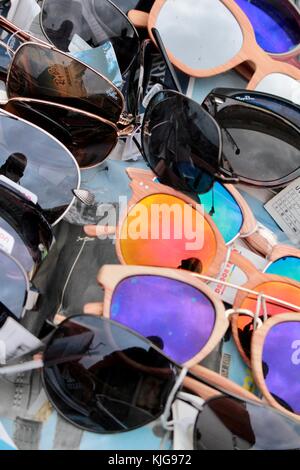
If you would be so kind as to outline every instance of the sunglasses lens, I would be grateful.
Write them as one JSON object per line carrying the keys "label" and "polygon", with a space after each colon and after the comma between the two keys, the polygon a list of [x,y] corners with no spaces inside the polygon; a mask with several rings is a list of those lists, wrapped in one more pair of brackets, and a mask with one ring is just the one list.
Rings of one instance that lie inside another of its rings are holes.
{"label": "sunglasses lens", "polygon": [[41,19],[44,31],[49,40],[59,49],[68,52],[70,44],[74,39],[74,35],[77,35],[87,43],[87,50],[89,47],[96,48],[110,41],[115,51],[121,72],[124,73],[128,70],[139,50],[139,39],[137,33],[128,19],[112,2],[105,0],[90,0],[83,2],[80,0],[45,0],[43,6]]}
{"label": "sunglasses lens", "polygon": [[299,376],[300,354],[300,323],[295,321],[293,322],[284,322],[274,325],[268,332],[263,345],[262,359],[263,363],[263,373],[266,385],[269,391],[275,400],[284,407],[297,414],[300,414],[300,387]]}
{"label": "sunglasses lens", "polygon": [[204,209],[212,218],[222,235],[226,243],[232,242],[239,234],[243,223],[243,214],[240,207],[237,202],[228,190],[222,185],[216,182],[211,190],[204,194],[199,195],[199,199]]}
{"label": "sunglasses lens", "polygon": [[251,105],[257,106],[274,112],[285,118],[300,128],[300,111],[299,107],[291,102],[284,100],[273,95],[263,94],[252,92],[248,90],[232,94],[231,96],[235,99],[245,102]]}
{"label": "sunglasses lens", "polygon": [[246,14],[253,26],[258,44],[267,52],[272,53],[286,53],[295,48],[300,42],[300,15],[289,1],[275,0],[257,0],[253,1],[245,0],[236,0],[236,2]]}
{"label": "sunglasses lens", "polygon": [[255,91],[263,92],[279,96],[299,105],[300,105],[300,83],[295,79],[287,75],[280,73],[272,73],[265,76],[256,86]]}
{"label": "sunglasses lens", "polygon": [[18,261],[19,261],[27,273],[31,272],[35,264],[38,265],[47,254],[52,242],[52,231],[46,220],[34,205],[22,197],[20,197],[14,192],[9,189],[1,181],[0,188],[0,245],[2,249],[12,255]]}
{"label": "sunglasses lens", "polygon": [[274,114],[269,113],[251,106],[246,106],[228,98],[225,106],[219,108],[216,118],[222,129],[223,143],[223,152],[233,168],[235,173],[242,179],[253,184],[258,183],[267,183],[275,185],[277,181],[286,178],[293,179],[296,171],[300,168],[300,135],[299,131]]}
{"label": "sunglasses lens", "polygon": [[67,209],[73,201],[72,190],[78,187],[80,178],[77,165],[71,154],[62,144],[45,132],[25,121],[18,119],[11,115],[0,112],[1,141],[0,164],[0,174],[25,188],[35,195],[45,217],[49,223],[54,223]]}
{"label": "sunglasses lens", "polygon": [[170,91],[164,91],[156,94],[147,107],[144,119],[142,133],[142,141],[145,158],[153,171],[162,183],[168,184],[178,189],[200,193],[208,191],[212,187],[214,173],[218,170],[220,150],[220,134],[218,126],[212,118],[199,104],[180,94]]}
{"label": "sunglasses lens", "polygon": [[[298,287],[277,281],[266,282],[254,288],[254,290],[276,298],[283,301],[288,302],[295,305],[299,305],[300,293]],[[250,358],[250,352],[251,338],[253,330],[253,319],[250,317],[239,313],[237,323],[239,342],[248,358]],[[268,316],[271,316],[287,312],[294,312],[298,309],[294,309],[278,304],[276,301],[266,300],[266,307]],[[249,295],[242,303],[239,307],[244,309],[248,309],[252,312],[256,312],[257,306],[257,297]],[[263,319],[264,315],[263,306],[258,316]]]}
{"label": "sunglasses lens", "polygon": [[158,347],[163,350],[165,354],[176,362],[182,364],[193,358],[205,345],[210,337],[214,327],[215,319],[215,309],[208,297],[196,288],[181,281],[160,276],[142,275],[138,276],[132,276],[120,282],[114,291],[111,303],[110,318],[136,331],[142,335],[149,338]]}
{"label": "sunglasses lens", "polygon": [[82,168],[86,168],[94,166],[101,163],[106,158],[116,145],[117,139],[117,133],[115,128],[111,125],[100,119],[73,109],[60,106],[53,103],[31,100],[26,101],[21,99],[10,99],[4,109],[9,112],[25,119],[42,128],[51,134],[63,143],[70,151],[74,156],[78,164]]}
{"label": "sunglasses lens", "polygon": [[249,402],[246,402],[229,397],[218,397],[210,400],[204,404],[203,409],[198,415],[194,430],[194,450],[201,450],[288,450],[299,449],[300,445],[300,427],[296,420],[290,419],[283,414],[270,407]]}
{"label": "sunglasses lens", "polygon": [[[239,52],[243,44],[243,33],[235,17],[223,3],[216,0],[186,0],[184,9],[181,2],[175,2],[172,0],[167,0],[163,5],[158,14],[156,21],[156,27],[159,31],[166,48],[177,61],[184,65],[186,69],[186,73],[193,75],[192,71],[202,69],[211,69],[227,63]],[[192,47],[197,44],[201,45],[201,54],[197,47]],[[205,43],[208,47],[202,47]],[[218,34],[214,33],[218,30]]]}
{"label": "sunglasses lens", "polygon": [[126,264],[135,265],[169,267],[176,268],[180,267],[185,268],[190,261],[194,260],[197,266],[197,271],[203,273],[207,271],[215,257],[217,250],[217,242],[213,230],[201,213],[187,204],[183,200],[173,196],[164,194],[154,194],[143,199],[131,209],[121,227],[120,236],[120,244],[121,254]]}
{"label": "sunglasses lens", "polygon": [[123,99],[121,93],[108,81],[96,72],[70,56],[56,50],[32,43],[28,43],[19,48],[14,57],[8,80],[8,86],[7,91],[9,98],[18,97],[36,98],[76,107],[95,114],[99,114],[103,117],[114,122],[118,121],[123,108]]}
{"label": "sunglasses lens", "polygon": [[175,381],[177,370],[149,341],[106,319],[82,315],[72,318],[62,323],[50,341],[44,356],[44,381],[49,397],[59,412],[70,422],[87,430],[101,433],[126,431],[146,424],[154,420],[163,412],[168,395]]}
{"label": "sunglasses lens", "polygon": [[270,274],[274,274],[283,276],[300,282],[300,257],[287,256],[279,259],[272,263],[265,272]]}
{"label": "sunglasses lens", "polygon": [[22,313],[26,297],[27,289],[25,274],[15,260],[0,250],[0,263],[1,267],[0,272],[0,283],[1,287],[0,294],[0,303],[7,309],[17,317],[20,318]]}

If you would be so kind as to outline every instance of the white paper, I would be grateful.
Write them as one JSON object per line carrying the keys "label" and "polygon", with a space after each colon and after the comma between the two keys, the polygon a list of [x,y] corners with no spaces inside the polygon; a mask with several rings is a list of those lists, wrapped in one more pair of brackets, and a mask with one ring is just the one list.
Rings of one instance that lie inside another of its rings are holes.
{"label": "white paper", "polygon": [[291,183],[283,190],[278,193],[278,194],[265,204],[265,208],[279,226],[289,238],[296,245],[300,244],[300,177]]}
{"label": "white paper", "polygon": [[39,5],[37,4],[36,0],[11,0],[11,7],[9,12],[7,16],[7,19],[14,23],[20,28],[26,31],[28,31],[35,17],[40,13],[41,9]]}
{"label": "white paper", "polygon": [[6,231],[2,228],[0,226],[0,249],[9,254],[9,255],[12,253],[15,241],[12,235],[11,235]]}
{"label": "white paper", "polygon": [[19,323],[9,316],[0,330],[0,363],[3,365],[12,360],[16,359],[37,349],[41,347],[42,345],[41,341],[33,335],[27,330]]}
{"label": "white paper", "polygon": [[16,190],[20,193],[28,200],[34,204],[38,203],[38,199],[37,195],[36,195],[29,190],[11,180],[3,175],[0,175],[0,181],[6,182],[5,183],[9,186],[10,186]]}
{"label": "white paper", "polygon": [[[176,400],[172,407],[172,415],[174,423],[173,444],[173,450],[193,450],[193,437],[195,421],[199,412],[199,410],[193,406],[181,400]],[[199,397],[185,393],[186,397],[190,397],[192,401],[198,404],[199,408],[203,405],[203,400]]]}
{"label": "white paper", "polygon": [[[234,284],[240,286],[247,282],[247,276],[236,266],[232,263],[228,261],[223,268],[221,273],[218,277],[219,280]],[[235,250],[247,259],[252,262],[257,269],[261,271],[267,266],[268,262],[266,259],[254,253],[245,247],[241,240],[237,240],[233,245],[232,250]],[[215,283],[210,283],[210,287],[212,288],[214,292],[220,296],[223,301],[228,303],[232,305],[237,294],[237,289],[228,287],[221,284]]]}
{"label": "white paper", "polygon": [[85,51],[93,48],[83,39],[77,34],[75,33],[73,36],[72,40],[69,45],[69,52],[72,54],[74,54],[81,51]]}

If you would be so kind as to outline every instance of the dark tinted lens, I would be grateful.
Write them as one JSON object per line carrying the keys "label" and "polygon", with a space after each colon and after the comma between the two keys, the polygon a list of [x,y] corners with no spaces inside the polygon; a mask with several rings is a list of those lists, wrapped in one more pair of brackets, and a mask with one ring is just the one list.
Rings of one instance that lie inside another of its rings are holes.
{"label": "dark tinted lens", "polygon": [[275,96],[267,94],[249,91],[242,90],[237,92],[232,92],[228,89],[229,96],[237,100],[242,101],[250,105],[252,105],[275,112],[276,113],[288,120],[293,124],[300,128],[300,107],[293,103]]}
{"label": "dark tinted lens", "polygon": [[232,166],[234,171],[240,178],[253,184],[262,183],[273,185],[279,184],[280,180],[291,180],[295,178],[300,167],[300,132],[276,115],[244,104],[237,104],[237,100],[226,98],[225,105],[218,103],[215,117],[222,130],[223,144],[223,153]]}
{"label": "dark tinted lens", "polygon": [[51,340],[44,357],[44,382],[51,401],[63,416],[74,424],[88,430],[101,433],[127,431],[152,421],[163,412],[167,397],[175,381],[176,370],[170,362],[144,338],[138,336],[109,320],[86,315],[80,315],[67,320],[59,327]]}
{"label": "dark tinted lens", "polygon": [[132,9],[136,9],[140,11],[150,12],[154,2],[154,0],[113,0],[113,3],[126,14]]}
{"label": "dark tinted lens", "polygon": [[198,450],[287,450],[300,449],[300,424],[296,421],[287,417],[283,414],[270,407],[243,401],[227,397],[213,398],[204,404],[203,409],[199,414],[195,424],[194,435],[194,448]]}
{"label": "dark tinted lens", "polygon": [[41,213],[37,210],[35,206],[24,198],[8,188],[2,183],[0,183],[0,246],[18,260],[28,273],[32,270],[35,264],[39,264],[47,254],[52,242],[52,233],[51,228]]}
{"label": "dark tinted lens", "polygon": [[65,51],[69,51],[69,46],[75,34],[79,35],[90,46],[94,48],[102,45],[108,41],[113,45],[118,61],[121,73],[125,73],[131,65],[139,50],[139,40],[136,32],[129,20],[114,4],[107,0],[86,0],[83,2],[80,0],[45,0],[42,12],[42,23],[45,33],[52,43],[59,49]]}
{"label": "dark tinted lens", "polygon": [[62,144],[45,132],[27,122],[18,119],[11,115],[0,112],[0,121],[1,138],[0,145],[0,174],[27,189],[37,197],[39,206],[43,209],[43,213],[49,223],[54,223],[61,217],[73,200],[72,190],[77,188],[79,184],[78,166],[72,156]]}
{"label": "dark tinted lens", "polygon": [[199,193],[208,191],[213,183],[213,174],[218,170],[220,143],[220,135],[217,125],[207,112],[197,103],[181,94],[170,91],[164,91],[156,94],[147,107],[144,119],[142,133],[142,140],[144,156],[153,171],[159,178],[161,182],[177,188]]}
{"label": "dark tinted lens", "polygon": [[117,132],[114,126],[96,117],[83,113],[78,110],[61,106],[54,103],[31,100],[28,101],[16,99],[11,99],[5,107],[5,110],[23,118],[37,125],[56,137],[59,140],[69,149],[74,156],[78,164],[82,168],[87,168],[101,163],[115,147],[117,140]]}
{"label": "dark tinted lens", "polygon": [[18,263],[12,258],[0,250],[0,287],[1,285],[0,294],[0,301],[3,305],[6,308],[17,317],[20,318],[22,313],[27,294],[27,284],[24,271],[20,267]]}
{"label": "dark tinted lens", "polygon": [[7,91],[10,98],[18,96],[22,97],[43,99],[75,107],[100,115],[114,122],[118,121],[123,108],[123,97],[117,88],[99,74],[75,59],[58,51],[32,43],[22,45],[14,57],[8,80],[8,86]]}

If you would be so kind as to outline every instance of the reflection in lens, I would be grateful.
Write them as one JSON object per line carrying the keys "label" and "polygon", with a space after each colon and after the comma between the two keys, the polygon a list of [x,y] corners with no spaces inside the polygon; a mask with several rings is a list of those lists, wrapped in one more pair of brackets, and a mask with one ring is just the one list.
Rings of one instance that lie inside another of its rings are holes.
{"label": "reflection in lens", "polygon": [[300,128],[300,107],[295,104],[291,102],[275,96],[276,95],[269,95],[265,93],[253,92],[249,90],[240,90],[236,93],[231,93],[231,89],[228,89],[231,97],[238,100],[245,102],[250,105],[252,105],[275,112],[276,113],[288,120],[293,124]]}
{"label": "reflection in lens", "polygon": [[274,95],[282,97],[300,106],[300,83],[296,79],[284,74],[280,73],[272,73],[267,75],[256,85],[255,89],[256,91],[269,93]]}
{"label": "reflection in lens", "polygon": [[24,100],[15,98],[10,100],[5,107],[6,111],[23,118],[37,125],[45,130],[62,142],[70,151],[74,156],[78,164],[82,168],[91,167],[101,163],[109,154],[115,146],[117,142],[117,131],[115,127],[108,122],[94,116],[84,113],[77,109],[64,107],[54,103],[35,100]]}
{"label": "reflection in lens", "polygon": [[188,361],[201,351],[210,337],[214,327],[215,319],[215,308],[209,298],[196,288],[181,281],[161,276],[151,276],[142,275],[138,276],[132,276],[120,282],[115,289],[112,296],[110,318],[138,332],[143,336],[147,337],[169,357],[180,364]]}
{"label": "reflection in lens", "polygon": [[80,0],[45,0],[43,6],[41,20],[46,35],[53,44],[59,49],[68,52],[70,44],[74,39],[74,35],[78,36],[87,43],[87,49],[90,47],[95,48],[109,42],[112,44],[122,73],[126,73],[139,50],[139,40],[136,32],[126,16],[119,11],[112,2],[105,0],[86,0],[83,2]]}
{"label": "reflection in lens", "polygon": [[20,265],[12,258],[0,250],[0,287],[1,285],[0,294],[0,302],[11,312],[17,317],[20,318],[22,313],[27,294],[27,284],[25,276],[25,272],[21,269]]}
{"label": "reflection in lens", "polygon": [[250,402],[246,402],[229,397],[218,397],[210,400],[204,404],[203,410],[199,412],[194,431],[194,449],[201,450],[295,450],[300,448],[300,426],[298,422],[289,418],[280,412],[270,407]]}
{"label": "reflection in lens", "polygon": [[15,55],[7,83],[8,87],[7,91],[9,98],[18,97],[36,98],[67,105],[99,115],[113,122],[117,122],[123,109],[123,98],[120,92],[110,82],[88,67],[70,56],[49,47],[31,43],[27,43],[22,46]]}
{"label": "reflection in lens", "polygon": [[199,195],[199,200],[203,207],[206,213],[210,215],[221,233],[226,243],[232,242],[239,234],[243,224],[243,214],[239,205],[229,191],[221,184],[216,182],[211,190],[204,194]]}
{"label": "reflection in lens", "polygon": [[[293,309],[279,304],[274,301],[266,300],[267,316],[271,316],[287,312],[295,312],[300,311],[300,292],[299,287],[278,281],[269,281],[256,286],[253,290],[264,293],[265,294],[295,305],[299,305],[299,309]],[[239,340],[247,357],[250,357],[250,344],[253,331],[253,319],[250,317],[245,315],[239,314],[237,324]],[[257,311],[257,297],[250,295],[239,305],[239,308],[247,309],[254,313]],[[263,321],[263,307],[261,307],[261,311],[259,312],[259,316]]]}
{"label": "reflection in lens", "polygon": [[164,44],[167,50],[173,57],[192,70],[209,69],[227,64],[240,51],[243,44],[243,34],[239,24],[232,13],[226,7],[223,3],[218,0],[188,0],[183,1],[166,0],[161,9],[156,20],[156,27],[160,33]]}
{"label": "reflection in lens", "polygon": [[234,0],[247,15],[254,29],[258,44],[267,52],[275,54],[286,53],[298,46],[300,42],[300,15],[290,2],[279,0]]}
{"label": "reflection in lens", "polygon": [[214,120],[201,106],[192,100],[178,93],[170,91],[164,91],[156,94],[149,104],[144,119],[142,133],[142,140],[144,156],[154,173],[158,176],[161,183],[169,184],[177,189],[183,189],[197,193],[207,192],[212,186],[214,180],[213,176],[218,169],[220,150],[220,131]]}
{"label": "reflection in lens", "polygon": [[21,196],[18,195],[1,182],[0,185],[0,234],[1,246],[18,261],[19,261],[28,274],[33,270],[35,264],[39,264],[47,254],[53,239],[51,228],[41,213],[37,210],[35,206]]}
{"label": "reflection in lens", "polygon": [[275,261],[271,263],[265,272],[269,274],[274,274],[283,276],[294,280],[300,282],[300,258],[292,256],[286,256]]}
{"label": "reflection in lens", "polygon": [[2,111],[0,117],[1,140],[0,145],[0,174],[27,189],[37,197],[38,204],[43,210],[43,214],[49,223],[54,223],[67,209],[73,200],[72,190],[79,188],[80,176],[76,162],[68,150],[58,141],[40,129],[27,122],[17,119],[13,116]]}
{"label": "reflection in lens", "polygon": [[226,99],[227,106],[220,108],[216,115],[216,119],[222,129],[223,145],[223,152],[236,174],[245,181],[253,183],[272,183],[284,178],[291,180],[295,178],[300,167],[300,132],[276,115],[250,106],[245,106],[230,98]]}
{"label": "reflection in lens", "polygon": [[300,322],[292,321],[294,322],[284,322],[274,325],[268,332],[264,340],[262,356],[264,377],[265,377],[265,383],[269,391],[275,400],[285,408],[297,414],[300,414],[300,383],[299,379],[300,365]]}
{"label": "reflection in lens", "polygon": [[120,231],[120,243],[121,253],[125,263],[133,265],[168,267],[176,268],[180,267],[185,268],[185,264],[194,258],[198,264],[198,272],[206,273],[215,257],[217,250],[217,242],[213,230],[201,212],[197,211],[182,200],[176,197],[164,194],[154,194],[143,199],[129,211]]}
{"label": "reflection in lens", "polygon": [[174,383],[177,373],[177,368],[145,339],[106,319],[83,315],[70,318],[61,324],[51,340],[44,357],[44,382],[49,396],[55,407],[68,421],[87,430],[101,433],[126,431],[146,424],[154,420],[163,412],[167,398]]}

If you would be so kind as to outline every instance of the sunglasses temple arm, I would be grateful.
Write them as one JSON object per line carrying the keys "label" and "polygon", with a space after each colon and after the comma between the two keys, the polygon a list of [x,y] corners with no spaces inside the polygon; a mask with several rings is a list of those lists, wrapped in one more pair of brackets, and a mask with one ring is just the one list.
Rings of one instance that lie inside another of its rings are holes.
{"label": "sunglasses temple arm", "polygon": [[173,83],[175,91],[182,93],[182,89],[178,79],[174,68],[170,61],[166,51],[165,47],[158,29],[154,28],[151,29],[151,30],[157,46],[164,60],[166,66],[171,76]]}
{"label": "sunglasses temple arm", "polygon": [[261,402],[261,401],[258,397],[234,382],[226,378],[215,372],[200,365],[197,365],[190,368],[190,372],[197,376],[203,380],[207,380],[210,385],[215,387],[221,392],[225,392],[233,394],[243,399]]}
{"label": "sunglasses temple arm", "polygon": [[22,364],[18,364],[9,366],[6,366],[0,367],[0,376],[3,375],[12,375],[18,373],[29,371],[42,368],[44,364],[43,360],[39,359],[38,360],[34,360],[26,362]]}

